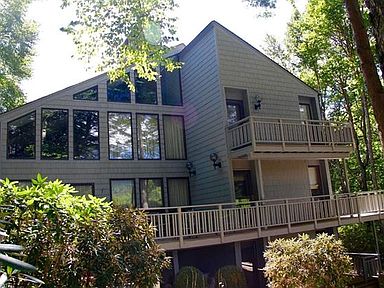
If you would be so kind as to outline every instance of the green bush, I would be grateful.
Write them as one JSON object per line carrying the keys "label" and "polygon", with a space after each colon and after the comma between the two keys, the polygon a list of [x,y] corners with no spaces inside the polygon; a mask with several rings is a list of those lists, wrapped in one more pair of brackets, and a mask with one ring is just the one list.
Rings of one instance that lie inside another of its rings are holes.
{"label": "green bush", "polygon": [[176,277],[175,286],[175,288],[204,288],[208,285],[206,285],[206,280],[202,272],[196,268],[191,266],[186,266],[182,268],[181,268],[179,272]]}
{"label": "green bush", "polygon": [[247,285],[245,275],[241,268],[240,268],[236,266],[228,265],[230,266],[225,266],[220,268],[217,272],[215,276],[215,286],[218,288],[247,288]]}
{"label": "green bush", "polygon": [[297,238],[287,239],[277,239],[269,244],[264,254],[266,259],[265,274],[269,283],[269,287],[281,287],[292,288],[296,287],[307,288],[319,288],[324,287],[343,288],[348,286],[352,272],[352,265],[350,257],[346,255],[345,250],[340,240],[335,240],[334,236],[330,236],[326,234],[321,234],[312,240],[308,235],[302,235]]}
{"label": "green bush", "polygon": [[154,228],[149,224],[146,216],[143,212],[133,209],[120,209],[112,206],[103,199],[91,196],[75,196],[74,188],[57,180],[52,182],[38,175],[30,187],[21,187],[7,179],[1,181],[0,194],[0,205],[9,205],[15,208],[10,223],[6,227],[11,243],[17,243],[25,247],[26,261],[39,269],[36,276],[45,282],[45,287],[128,287],[152,287],[159,281],[162,269],[168,264],[165,254],[154,241]]}

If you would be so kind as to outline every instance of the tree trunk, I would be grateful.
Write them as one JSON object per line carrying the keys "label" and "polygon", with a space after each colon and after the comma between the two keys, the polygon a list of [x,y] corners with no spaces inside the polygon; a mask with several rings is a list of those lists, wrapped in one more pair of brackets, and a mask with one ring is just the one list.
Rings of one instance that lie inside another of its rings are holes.
{"label": "tree trunk", "polygon": [[384,0],[365,0],[365,3],[369,10],[369,14],[372,27],[372,32],[376,42],[377,55],[381,71],[382,71],[382,78],[384,79]]}
{"label": "tree trunk", "polygon": [[369,96],[370,96],[376,121],[381,134],[384,135],[384,89],[381,83],[375,64],[373,54],[371,50],[366,29],[364,25],[359,5],[358,0],[345,0],[345,2],[354,35],[356,46],[358,56],[359,54],[361,68],[363,73]]}

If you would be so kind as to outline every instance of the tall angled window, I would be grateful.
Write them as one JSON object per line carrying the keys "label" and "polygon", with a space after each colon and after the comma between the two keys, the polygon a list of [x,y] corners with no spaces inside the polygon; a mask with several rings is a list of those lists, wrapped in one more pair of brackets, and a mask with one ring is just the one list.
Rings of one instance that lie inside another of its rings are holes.
{"label": "tall angled window", "polygon": [[131,113],[108,112],[108,122],[109,144],[109,159],[133,159],[132,138],[132,124]]}
{"label": "tall angled window", "polygon": [[74,94],[73,95],[73,99],[76,100],[80,100],[97,101],[98,99],[98,86],[93,86],[95,87],[92,87]]}
{"label": "tall angled window", "polygon": [[59,160],[68,159],[68,110],[60,109],[42,109],[42,116],[41,123],[42,121],[41,136],[41,159],[50,159]]}
{"label": "tall angled window", "polygon": [[118,80],[114,82],[108,81],[107,84],[107,96],[108,102],[119,102],[130,103],[131,101],[131,93],[129,88],[127,84],[122,80]]}
{"label": "tall angled window", "polygon": [[181,89],[180,74],[180,69],[175,69],[174,71],[170,72],[165,69],[165,67],[161,67],[161,84],[162,104],[165,105],[180,106],[183,104],[182,97]]}
{"label": "tall angled window", "polygon": [[139,179],[141,205],[144,209],[145,208],[163,207],[163,184],[162,179],[158,178],[153,178],[149,179]]}
{"label": "tall angled window", "polygon": [[99,119],[97,111],[75,110],[73,112],[73,133],[74,159],[79,160],[99,160]]}
{"label": "tall angled window", "polygon": [[163,115],[164,132],[165,152],[165,158],[170,160],[181,159],[186,159],[185,143],[184,130],[184,121],[182,116],[167,115]]}
{"label": "tall angled window", "polygon": [[35,159],[36,132],[36,115],[35,111],[30,113],[12,121],[8,122],[7,129],[7,157],[10,159]]}
{"label": "tall angled window", "polygon": [[157,82],[155,81],[149,81],[145,79],[141,78],[136,75],[135,76],[135,93],[136,103],[143,104],[158,104],[157,99]]}
{"label": "tall angled window", "polygon": [[156,160],[160,159],[160,151],[159,128],[159,122],[158,115],[148,114],[137,114],[137,127],[138,149],[138,159],[151,159]]}

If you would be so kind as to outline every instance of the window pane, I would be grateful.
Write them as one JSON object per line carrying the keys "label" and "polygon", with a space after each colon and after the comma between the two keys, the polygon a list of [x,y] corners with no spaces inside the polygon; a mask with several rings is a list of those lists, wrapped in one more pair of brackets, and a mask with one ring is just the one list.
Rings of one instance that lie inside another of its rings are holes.
{"label": "window pane", "polygon": [[119,205],[131,207],[135,207],[136,206],[135,201],[135,189],[134,180],[132,179],[128,180],[124,179],[125,180],[111,180],[111,196],[112,200],[115,205]]}
{"label": "window pane", "polygon": [[7,129],[7,134],[8,138],[7,143],[8,148],[7,154],[9,159],[35,159],[35,153],[36,131],[36,113],[32,112],[15,120],[8,122]]}
{"label": "window pane", "polygon": [[74,159],[88,160],[92,160],[99,159],[99,126],[98,111],[90,111],[74,110],[73,114],[74,136],[73,134],[74,142]]}
{"label": "window pane", "polygon": [[141,204],[143,208],[162,207],[163,207],[162,179],[140,179],[140,186]]}
{"label": "window pane", "polygon": [[180,83],[180,69],[177,69],[171,72],[169,72],[163,67],[162,66],[161,73],[161,82],[162,104],[164,105],[181,106],[182,104],[182,99]]}
{"label": "window pane", "polygon": [[227,121],[228,125],[234,124],[235,123],[239,121],[243,118],[244,118],[244,109],[243,102],[239,100],[228,100],[226,101],[227,111]]}
{"label": "window pane", "polygon": [[107,97],[109,102],[121,102],[130,103],[131,101],[131,94],[129,89],[126,83],[122,80],[117,80],[119,81],[112,82],[108,81],[107,84]]}
{"label": "window pane", "polygon": [[132,134],[131,113],[122,113],[108,112],[109,132],[109,159],[133,159],[132,146]]}
{"label": "window pane", "polygon": [[170,116],[164,115],[163,118],[164,123],[165,147],[165,155],[166,159],[186,159],[185,144],[184,139],[184,124],[182,116]]}
{"label": "window pane", "polygon": [[171,207],[182,206],[186,206],[190,205],[190,198],[189,191],[188,178],[168,178],[167,180],[169,204]]}
{"label": "window pane", "polygon": [[145,104],[157,104],[157,82],[155,81],[148,81],[148,80],[137,77],[135,77],[135,91],[136,103]]}
{"label": "window pane", "polygon": [[54,159],[58,160],[63,159],[68,159],[68,111],[66,110],[42,109],[42,126],[41,135],[42,139],[41,156],[42,159]]}
{"label": "window pane", "polygon": [[138,149],[139,159],[160,159],[160,148],[159,137],[158,120],[158,116],[156,115],[141,114],[137,114],[137,122],[138,144]]}
{"label": "window pane", "polygon": [[86,90],[73,94],[73,99],[76,100],[80,100],[97,101],[98,99],[98,86],[94,86]]}
{"label": "window pane", "polygon": [[75,196],[92,195],[94,194],[94,185],[92,184],[86,184],[80,183],[82,184],[71,184],[75,189],[78,193],[75,194]]}
{"label": "window pane", "polygon": [[310,105],[306,104],[300,104],[299,106],[300,112],[300,116],[301,120],[309,120],[313,117],[311,117],[311,112]]}

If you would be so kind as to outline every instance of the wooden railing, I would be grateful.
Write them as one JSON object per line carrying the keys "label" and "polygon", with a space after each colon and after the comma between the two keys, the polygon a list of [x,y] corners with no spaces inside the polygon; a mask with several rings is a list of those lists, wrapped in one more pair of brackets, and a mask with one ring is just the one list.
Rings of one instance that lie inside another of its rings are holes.
{"label": "wooden railing", "polygon": [[351,126],[347,123],[311,120],[289,119],[261,118],[252,116],[243,119],[227,127],[228,148],[232,151],[252,145],[254,151],[257,151],[257,146],[261,144],[277,145],[281,151],[289,150],[289,146],[298,145],[304,146],[307,151],[324,151],[324,149],[319,150],[319,148],[326,146],[332,151],[337,150],[340,146],[344,146],[352,147],[353,142]]}
{"label": "wooden railing", "polygon": [[348,253],[348,254],[352,259],[353,264],[356,274],[364,278],[364,280],[368,280],[370,278],[375,278],[379,276],[381,271],[381,266],[379,260],[379,256],[378,254],[368,253]]}
{"label": "wooden railing", "polygon": [[327,228],[353,223],[368,221],[379,219],[384,213],[384,193],[379,191],[356,194],[344,194],[337,196],[327,196],[259,201],[243,203],[235,203],[189,206],[185,207],[171,207],[146,209],[150,222],[157,228],[156,239],[167,249],[177,249],[185,247],[193,247],[217,244],[271,236],[275,236]]}

